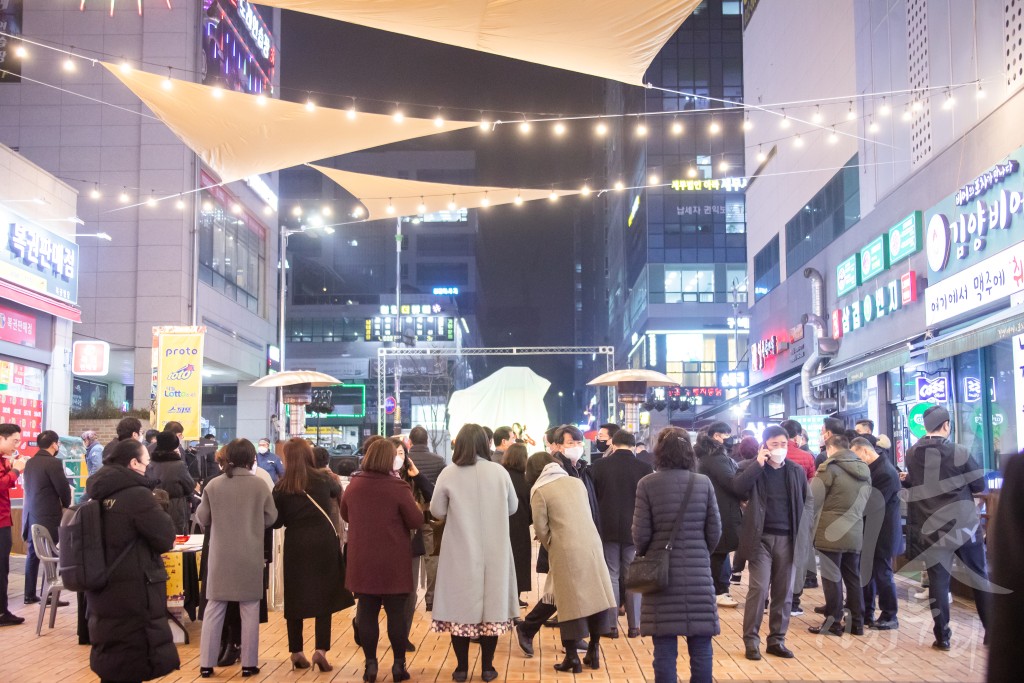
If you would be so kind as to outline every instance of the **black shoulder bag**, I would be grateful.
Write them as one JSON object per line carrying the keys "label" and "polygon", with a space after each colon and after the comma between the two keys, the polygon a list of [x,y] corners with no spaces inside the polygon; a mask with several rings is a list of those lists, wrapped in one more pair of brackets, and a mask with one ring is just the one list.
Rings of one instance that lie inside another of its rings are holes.
{"label": "black shoulder bag", "polygon": [[682,524],[683,518],[691,496],[695,479],[695,473],[690,472],[689,480],[684,495],[683,500],[674,523],[671,534],[664,548],[647,549],[645,553],[637,555],[627,569],[626,574],[626,590],[642,594],[648,594],[657,593],[667,588],[670,582],[670,558],[675,538]]}

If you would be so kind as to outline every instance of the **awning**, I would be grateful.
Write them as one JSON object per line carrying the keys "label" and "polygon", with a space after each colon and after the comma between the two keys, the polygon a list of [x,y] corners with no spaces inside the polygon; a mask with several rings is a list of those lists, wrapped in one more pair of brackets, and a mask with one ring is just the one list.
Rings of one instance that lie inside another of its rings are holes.
{"label": "awning", "polygon": [[546,190],[480,186],[469,186],[402,179],[351,172],[310,164],[311,168],[318,170],[357,198],[366,209],[368,219],[373,220],[390,217],[411,216],[422,214],[499,205],[578,194],[580,190]]}
{"label": "awning", "polygon": [[261,0],[260,4],[287,9],[401,34],[641,86],[644,74],[653,59],[682,23],[701,4],[699,0],[504,0]]}
{"label": "awning", "polygon": [[79,309],[70,304],[58,301],[6,282],[0,282],[0,297],[20,304],[35,310],[39,311],[77,323],[81,323],[81,313]]}
{"label": "awning", "polygon": [[820,387],[845,379],[851,383],[861,381],[868,377],[878,375],[910,362],[910,350],[904,341],[897,346],[880,350],[854,360],[827,367],[825,371],[811,379],[811,386]]}
{"label": "awning", "polygon": [[1024,308],[1018,306],[1005,309],[994,314],[981,321],[957,330],[951,331],[925,343],[928,361],[935,361],[987,346],[1011,337],[1024,334]]}

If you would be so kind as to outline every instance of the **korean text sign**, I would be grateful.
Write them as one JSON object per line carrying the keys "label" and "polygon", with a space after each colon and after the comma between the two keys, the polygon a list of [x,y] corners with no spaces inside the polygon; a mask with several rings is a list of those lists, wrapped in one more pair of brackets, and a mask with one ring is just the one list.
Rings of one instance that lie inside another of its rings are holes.
{"label": "korean text sign", "polygon": [[204,328],[184,328],[192,331],[171,332],[159,331],[157,350],[157,423],[162,425],[168,421],[179,421],[184,428],[182,438],[187,439],[198,439],[201,435],[200,428],[202,384],[202,370],[204,347]]}
{"label": "korean text sign", "polygon": [[78,245],[50,231],[23,220],[0,206],[0,240],[0,278],[14,283],[27,289],[73,304],[77,303],[79,272],[79,252]]}

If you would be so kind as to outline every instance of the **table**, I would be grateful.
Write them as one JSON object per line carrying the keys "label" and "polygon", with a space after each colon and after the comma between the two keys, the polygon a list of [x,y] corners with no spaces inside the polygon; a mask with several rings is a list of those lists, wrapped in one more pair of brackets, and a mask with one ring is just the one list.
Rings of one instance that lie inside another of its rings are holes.
{"label": "table", "polygon": [[183,609],[192,621],[196,621],[196,610],[200,601],[198,561],[197,556],[203,547],[204,535],[191,535],[181,542],[177,542],[170,551],[162,555],[168,578],[166,586],[167,598],[167,615],[173,625],[181,631],[185,644],[189,643],[189,636],[185,627],[172,609]]}

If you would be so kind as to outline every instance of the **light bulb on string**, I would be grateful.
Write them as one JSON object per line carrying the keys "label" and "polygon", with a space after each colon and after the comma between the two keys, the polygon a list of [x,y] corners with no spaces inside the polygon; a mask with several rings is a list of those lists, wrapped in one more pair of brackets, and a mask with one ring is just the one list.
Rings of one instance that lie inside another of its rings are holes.
{"label": "light bulb on string", "polygon": [[873,134],[878,132],[879,128],[878,123],[869,118],[868,131]]}
{"label": "light bulb on string", "polygon": [[161,83],[162,90],[169,91],[173,89],[173,84],[171,72],[171,68],[168,68],[168,73],[165,79]]}
{"label": "light bulb on string", "polygon": [[564,135],[566,131],[566,127],[564,123],[559,121],[554,124],[553,131],[555,135],[560,137]]}
{"label": "light bulb on string", "polygon": [[434,120],[434,125],[439,128],[443,127],[445,123],[442,113],[439,108]]}
{"label": "light bulb on string", "polygon": [[913,103],[912,101],[911,107],[912,111],[917,112],[922,110],[923,104],[921,100],[917,97],[915,92]]}
{"label": "light bulb on string", "polygon": [[816,105],[815,111],[812,115],[812,120],[815,124],[819,124],[822,122],[823,118],[820,105]]}
{"label": "light bulb on string", "polygon": [[608,130],[607,125],[603,122],[599,122],[595,127],[595,132],[599,137],[603,137],[607,134]]}
{"label": "light bulb on string", "polygon": [[267,100],[266,96],[263,94],[259,94],[256,99],[258,105],[262,107],[266,106]]}
{"label": "light bulb on string", "polygon": [[179,197],[176,201],[175,205],[178,210],[184,210],[186,206],[186,205],[185,201],[181,198]]}
{"label": "light bulb on string", "polygon": [[986,93],[980,81],[979,81],[977,85],[976,91],[975,96],[976,94],[976,99],[980,100],[986,98]]}
{"label": "light bulb on string", "polygon": [[292,215],[296,217],[301,217],[303,213],[301,206],[297,205],[292,208]]}
{"label": "light bulb on string", "polygon": [[427,212],[427,208],[423,199],[421,196],[420,202],[417,207],[417,212],[420,214],[424,214]]}
{"label": "light bulb on string", "polygon": [[392,116],[393,121],[397,124],[403,123],[404,119],[404,114],[399,107],[398,103],[395,103],[395,110]]}
{"label": "light bulb on string", "polygon": [[126,60],[122,60],[119,64],[119,69],[121,73],[126,75],[131,73],[132,69],[131,64]]}
{"label": "light bulb on string", "polygon": [[901,116],[901,119],[906,122],[911,121],[912,115],[909,107],[905,107],[904,111]]}
{"label": "light bulb on string", "polygon": [[847,120],[852,121],[856,119],[856,113],[853,104],[852,99],[849,103],[848,111],[846,116]]}
{"label": "light bulb on string", "polygon": [[17,57],[21,59],[26,59],[28,56],[28,52],[24,45],[19,45],[15,48],[14,52]]}
{"label": "light bulb on string", "polygon": [[648,180],[648,185],[657,185],[660,181],[660,176],[656,173],[650,173]]}
{"label": "light bulb on string", "polygon": [[238,203],[233,203],[231,209],[232,213],[236,215],[241,215],[243,210],[241,205]]}
{"label": "light bulb on string", "polygon": [[205,213],[209,213],[213,211],[213,206],[212,202],[208,201],[204,201],[202,204],[202,211]]}
{"label": "light bulb on string", "polygon": [[745,117],[742,126],[742,130],[746,131],[750,131],[753,127],[752,122],[749,117]]}
{"label": "light bulb on string", "polygon": [[797,134],[794,139],[794,147],[799,148],[803,147],[804,143],[804,142],[800,134]]}
{"label": "light bulb on string", "polygon": [[580,190],[580,194],[583,196],[588,196],[591,192],[591,190],[588,184],[584,184]]}
{"label": "light bulb on string", "polygon": [[879,108],[879,115],[883,117],[887,117],[891,115],[891,107],[887,101],[887,99],[883,96],[881,104]]}
{"label": "light bulb on string", "polygon": [[730,165],[726,159],[723,154],[723,157],[719,164],[718,168],[720,172],[726,172],[730,169]]}
{"label": "light bulb on string", "polygon": [[68,72],[72,72],[76,71],[76,65],[73,59],[70,56],[65,59],[63,63],[63,67],[64,71]]}
{"label": "light bulb on string", "polygon": [[553,190],[552,190],[549,195],[549,200],[552,201],[556,201],[559,199],[559,195]]}
{"label": "light bulb on string", "polygon": [[455,195],[453,194],[451,199],[447,206],[448,206],[449,211],[456,211],[457,209],[457,204],[455,200]]}
{"label": "light bulb on string", "polygon": [[782,117],[780,120],[780,128],[784,130],[790,128],[791,122],[786,113],[784,107],[781,111]]}
{"label": "light bulb on string", "polygon": [[759,163],[764,163],[767,159],[767,154],[763,151],[763,147],[759,144],[757,155],[756,153],[756,158]]}
{"label": "light bulb on string", "polygon": [[489,132],[491,129],[491,125],[489,121],[485,116],[483,111],[481,109],[480,115],[480,119],[479,128],[484,132]]}
{"label": "light bulb on string", "polygon": [[351,104],[346,113],[347,118],[354,121],[357,115],[356,105],[356,101],[353,97]]}
{"label": "light bulb on string", "polygon": [[528,135],[531,131],[532,126],[528,120],[524,119],[519,125],[519,129],[520,133],[524,135]]}
{"label": "light bulb on string", "polygon": [[480,203],[482,207],[488,207],[490,204],[490,200],[488,195],[486,191],[483,198],[482,198]]}
{"label": "light bulb on string", "polygon": [[264,215],[269,216],[273,215],[273,209],[269,204],[264,206],[262,210]]}
{"label": "light bulb on string", "polygon": [[687,172],[687,176],[690,178],[695,178],[697,175],[697,169],[692,166],[688,168]]}
{"label": "light bulb on string", "polygon": [[156,207],[158,203],[156,198],[152,196],[151,196],[147,199],[146,203],[150,208],[154,208]]}
{"label": "light bulb on string", "polygon": [[683,123],[675,119],[673,119],[671,126],[671,130],[672,134],[677,136],[682,134],[684,131]]}
{"label": "light bulb on string", "polygon": [[614,189],[617,191],[622,191],[625,187],[623,182],[621,180],[617,180],[614,184]]}
{"label": "light bulb on string", "polygon": [[952,109],[955,105],[955,99],[952,94],[950,90],[947,89],[946,93],[946,97],[942,105],[942,108],[947,111]]}
{"label": "light bulb on string", "polygon": [[315,111],[316,107],[314,100],[310,96],[305,103],[305,108],[307,112],[311,112]]}
{"label": "light bulb on string", "polygon": [[216,85],[211,88],[211,95],[216,99],[222,98],[223,94],[223,89],[220,85]]}
{"label": "light bulb on string", "polygon": [[130,197],[125,187],[119,195],[118,199],[120,203],[124,204],[130,202]]}
{"label": "light bulb on string", "polygon": [[101,199],[102,195],[100,190],[98,184],[91,189],[90,193],[90,197],[95,200]]}
{"label": "light bulb on string", "polygon": [[829,135],[828,140],[830,144],[836,144],[838,141],[838,135],[833,125]]}
{"label": "light bulb on string", "polygon": [[362,206],[357,205],[354,209],[352,213],[353,217],[358,218],[362,216],[364,212]]}
{"label": "light bulb on string", "polygon": [[521,205],[523,204],[523,200],[520,194],[517,193],[517,194],[514,199],[514,204],[517,205]]}
{"label": "light bulb on string", "polygon": [[717,135],[720,131],[721,127],[715,119],[710,122],[708,130],[711,135]]}
{"label": "light bulb on string", "polygon": [[386,212],[389,214],[394,214],[396,210],[392,202],[392,200],[389,196],[388,203],[388,204],[386,208]]}
{"label": "light bulb on string", "polygon": [[326,217],[331,217],[333,214],[333,209],[329,206],[324,205],[321,209],[321,214]]}
{"label": "light bulb on string", "polygon": [[646,124],[641,120],[639,120],[635,129],[636,137],[644,137],[647,135],[648,131]]}

